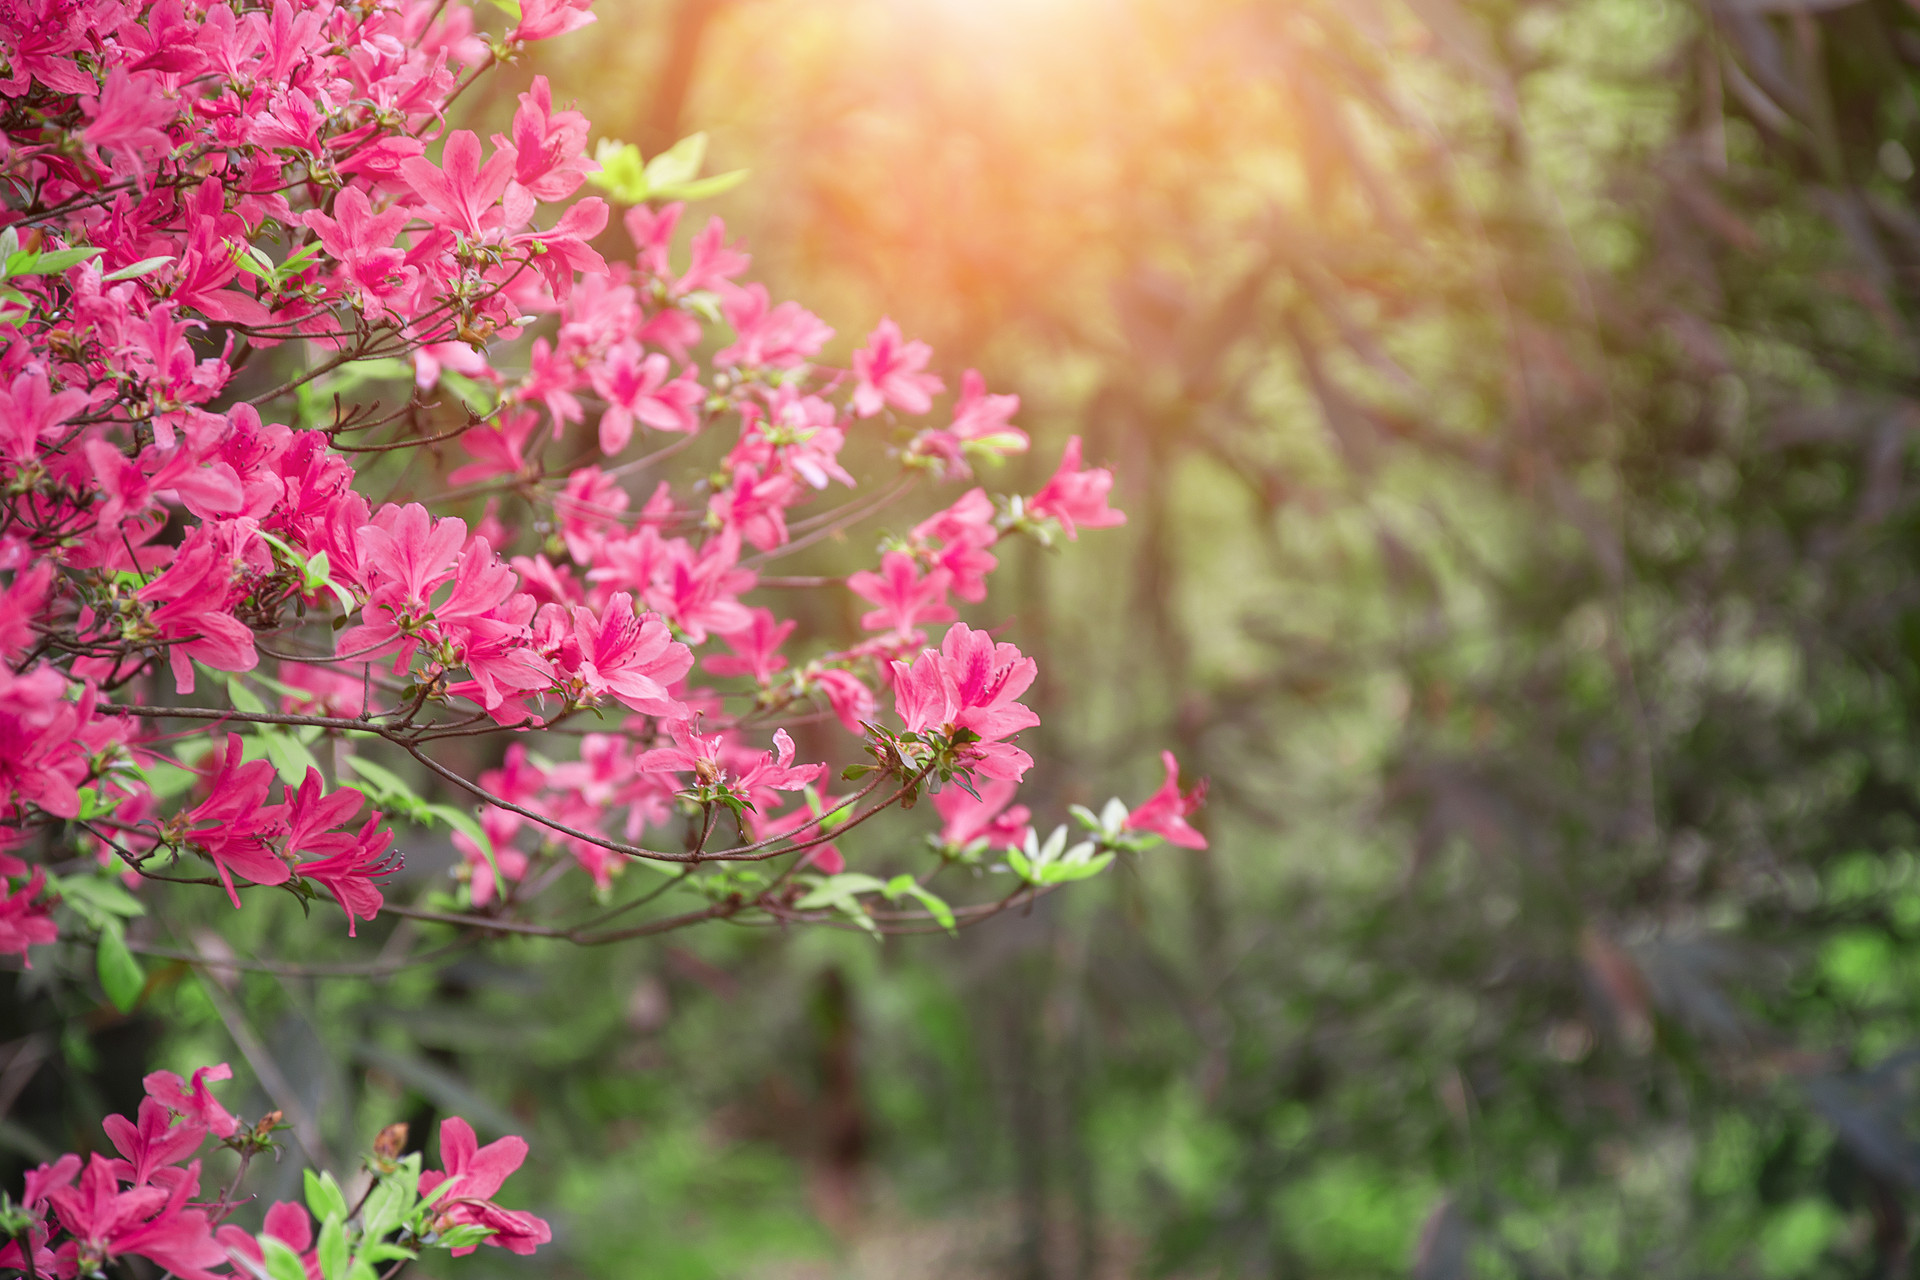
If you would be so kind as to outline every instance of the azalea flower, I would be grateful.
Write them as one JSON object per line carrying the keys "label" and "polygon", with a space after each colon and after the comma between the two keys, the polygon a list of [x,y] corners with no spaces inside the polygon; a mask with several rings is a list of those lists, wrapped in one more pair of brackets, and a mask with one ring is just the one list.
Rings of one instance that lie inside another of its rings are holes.
{"label": "azalea flower", "polygon": [[577,647],[577,663],[567,670],[590,696],[611,696],[633,710],[664,717],[684,715],[684,705],[670,695],[668,687],[685,677],[694,659],[687,646],[673,640],[666,626],[653,614],[635,615],[631,595],[621,591],[612,596],[599,618],[584,606],[571,609],[573,641]]}
{"label": "azalea flower", "polygon": [[1114,482],[1111,472],[1103,468],[1082,469],[1080,437],[1069,438],[1059,469],[1043,488],[1026,502],[1026,508],[1031,514],[1058,519],[1070,540],[1077,539],[1078,528],[1100,528],[1117,526],[1126,523],[1126,514],[1108,507],[1107,496]]}
{"label": "azalea flower", "polygon": [[241,736],[229,733],[224,754],[215,765],[206,799],[171,823],[182,839],[194,845],[214,863],[216,872],[236,910],[242,905],[232,878],[236,873],[261,886],[285,883],[293,874],[271,842],[284,834],[287,806],[265,804],[275,777],[274,766],[265,760],[243,762]]}
{"label": "azalea flower", "polygon": [[1019,788],[1016,781],[992,778],[977,786],[977,796],[958,786],[948,786],[932,797],[932,804],[944,822],[937,838],[942,845],[954,848],[964,848],[980,838],[998,847],[1022,845],[1031,829],[1028,806],[1011,804]]}
{"label": "azalea flower", "polygon": [[852,404],[859,417],[873,417],[888,403],[910,414],[923,414],[931,408],[932,396],[944,389],[944,382],[936,375],[923,372],[933,353],[926,342],[904,340],[898,327],[890,318],[882,320],[869,337],[866,345],[852,354],[852,367],[857,382]]}
{"label": "azalea flower", "polygon": [[[506,1210],[491,1200],[507,1179],[524,1161],[529,1148],[523,1139],[510,1135],[480,1148],[471,1125],[458,1117],[448,1117],[440,1126],[440,1152],[445,1171],[426,1170],[419,1177],[419,1191],[426,1196],[445,1184],[451,1184],[436,1202],[440,1226],[476,1225],[492,1230],[483,1243],[525,1255],[552,1238],[547,1222],[529,1213]],[[451,1251],[457,1257],[473,1253],[476,1246],[465,1246]]]}
{"label": "azalea flower", "polygon": [[1155,834],[1178,846],[1195,849],[1207,849],[1207,840],[1184,819],[1199,809],[1205,798],[1206,786],[1203,782],[1184,795],[1178,788],[1178,764],[1172,752],[1166,751],[1161,754],[1166,779],[1160,789],[1144,803],[1129,813],[1123,825],[1125,829]]}
{"label": "azalea flower", "polygon": [[894,550],[883,556],[881,573],[865,571],[850,575],[846,584],[851,591],[879,607],[861,616],[860,623],[864,629],[908,632],[921,624],[953,621],[958,616],[945,601],[952,574],[942,567],[923,574],[912,555]]}
{"label": "azalea flower", "polygon": [[1029,755],[1005,740],[1040,721],[1037,715],[1016,700],[1031,684],[1037,671],[1034,661],[1021,655],[1015,645],[995,642],[987,634],[958,623],[948,631],[939,650],[924,650],[911,666],[898,661],[891,663],[896,710],[909,732],[936,732],[948,737],[965,728],[980,740],[963,748],[974,769],[988,777],[1017,782],[1033,764]]}

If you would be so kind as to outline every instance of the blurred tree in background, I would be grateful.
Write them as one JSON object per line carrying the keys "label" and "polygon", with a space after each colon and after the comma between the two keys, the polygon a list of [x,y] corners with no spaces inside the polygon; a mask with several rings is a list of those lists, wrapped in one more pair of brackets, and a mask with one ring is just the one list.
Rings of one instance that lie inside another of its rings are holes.
{"label": "blurred tree in background", "polygon": [[[445,1110],[529,1132],[557,1242],[543,1273],[604,1277],[885,1276],[1897,1276],[1912,1272],[1920,1170],[1920,518],[1912,477],[1920,390],[1920,11],[1894,0],[600,0],[601,27],[543,50],[536,63],[606,131],[654,150],[697,128],[752,179],[716,205],[755,248],[761,275],[855,335],[880,313],[1023,398],[1037,481],[1069,433],[1116,470],[1131,525],[1059,562],[1038,551],[1003,572],[1043,675],[1032,799],[1093,803],[1152,784],[1161,742],[1212,783],[1208,853],[1169,855],[951,943],[721,933],[604,954],[528,944],[375,984],[243,974],[155,1001],[169,1044],[228,1054],[231,1002],[305,1095],[367,1132],[403,1109],[421,1126]],[[101,1069],[33,1076],[13,1114],[87,1109],[54,1092],[129,1087],[160,1023],[116,1025],[65,1051]],[[511,74],[467,107],[478,122],[511,112]],[[837,571],[832,545],[793,573]]]}

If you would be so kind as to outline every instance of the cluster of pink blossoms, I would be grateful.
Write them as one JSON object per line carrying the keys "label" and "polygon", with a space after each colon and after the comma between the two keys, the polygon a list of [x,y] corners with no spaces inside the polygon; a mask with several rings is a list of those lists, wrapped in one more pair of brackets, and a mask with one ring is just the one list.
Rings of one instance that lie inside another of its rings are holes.
{"label": "cluster of pink blossoms", "polygon": [[[11,1240],[0,1248],[0,1268],[66,1280],[96,1274],[127,1259],[142,1258],[181,1280],[217,1280],[266,1274],[267,1251],[291,1252],[309,1277],[321,1275],[310,1208],[284,1201],[267,1208],[263,1230],[257,1235],[225,1220],[246,1202],[234,1196],[238,1180],[222,1194],[201,1200],[202,1151],[210,1141],[247,1161],[268,1148],[280,1117],[274,1113],[245,1127],[211,1094],[209,1084],[232,1078],[226,1063],[195,1070],[189,1082],[165,1070],[148,1075],[136,1119],[109,1115],[101,1126],[117,1156],[66,1154],[27,1173],[22,1200],[5,1209]],[[408,1256],[435,1243],[463,1255],[483,1243],[525,1255],[552,1238],[547,1223],[532,1214],[503,1208],[491,1199],[528,1154],[525,1142],[510,1136],[480,1148],[467,1122],[454,1116],[441,1123],[442,1171],[417,1171],[417,1157],[401,1163],[396,1152],[376,1153],[368,1177],[411,1173],[395,1209],[378,1221],[353,1222],[357,1257]],[[352,1215],[342,1199],[329,1215],[324,1182],[312,1183],[324,1189],[309,1205],[329,1219],[322,1228],[340,1231],[344,1254]]]}
{"label": "cluster of pink blossoms", "polygon": [[[237,909],[249,884],[339,903],[351,931],[380,912],[399,856],[383,813],[452,824],[464,861],[458,921],[516,919],[552,874],[576,865],[604,892],[634,859],[693,865],[790,857],[782,875],[727,882],[703,918],[751,913],[801,921],[863,911],[859,885],[821,900],[819,883],[845,869],[845,835],[874,812],[934,790],[942,858],[913,891],[945,865],[1035,840],[1014,789],[1033,762],[1015,741],[1038,717],[1019,700],[1037,673],[1016,647],[960,622],[955,603],[982,602],[1001,540],[1118,526],[1108,471],[1084,466],[1078,438],[1037,493],[997,495],[975,486],[880,542],[870,568],[842,579],[769,577],[766,566],[846,531],[922,486],[956,482],[1027,448],[1017,401],[967,371],[950,403],[928,347],[883,320],[841,369],[823,360],[834,330],[794,301],[774,302],[718,219],[683,234],[683,203],[638,203],[622,214],[631,259],[606,261],[612,210],[590,194],[589,124],[535,76],[502,134],[451,127],[450,112],[474,78],[527,46],[592,22],[584,0],[521,0],[514,24],[491,32],[461,0],[24,0],[0,8],[0,955],[54,942],[65,926],[49,865],[87,855],[129,883],[199,865]],[[195,1111],[173,1129],[144,1111],[126,1161],[43,1170],[27,1200],[54,1208],[79,1259],[140,1253],[184,1276],[214,1264],[191,1168],[151,1155],[219,1124]],[[446,1215],[515,1248],[541,1233],[483,1210],[506,1159],[474,1154],[470,1132],[447,1139],[465,1189]],[[1105,857],[1153,836],[1200,845],[1172,772],[1161,796],[1094,822]],[[846,451],[892,458],[900,479],[876,500],[857,494]],[[1102,865],[1076,853],[1047,879],[1039,853],[1007,864],[1036,893]],[[829,757],[865,755],[865,786],[828,795]],[[800,588],[828,598],[803,610],[818,636],[772,607]],[[429,804],[395,769],[461,802]]]}

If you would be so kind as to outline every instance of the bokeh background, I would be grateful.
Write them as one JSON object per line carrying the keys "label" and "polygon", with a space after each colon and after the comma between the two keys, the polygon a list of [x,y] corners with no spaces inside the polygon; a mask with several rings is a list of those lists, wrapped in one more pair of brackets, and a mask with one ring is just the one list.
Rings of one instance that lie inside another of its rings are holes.
{"label": "bokeh background", "polygon": [[[522,944],[375,983],[237,972],[158,988],[144,1015],[67,1037],[0,1129],[9,1160],[57,1144],[60,1124],[118,1102],[147,1058],[235,1057],[231,1027],[247,1025],[315,1115],[314,1143],[344,1152],[396,1117],[424,1128],[449,1110],[533,1142],[516,1200],[553,1218],[557,1246],[528,1261],[476,1255],[461,1273],[661,1280],[859,1278],[1909,1276],[1920,1218],[1920,519],[1914,476],[1920,415],[1920,5],[1873,0],[599,0],[600,20],[462,102],[474,122],[503,121],[533,73],[647,155],[703,129],[714,170],[750,169],[747,183],[703,205],[751,244],[758,276],[836,325],[842,357],[882,314],[1021,400],[1035,451],[993,482],[1034,488],[1072,433],[1115,472],[1127,527],[1015,558],[974,622],[1008,622],[1042,669],[1029,796],[1038,811],[1150,790],[1163,744],[1212,784],[1205,854],[1168,849],[955,940],[705,931],[600,953]],[[792,572],[835,572],[831,544]]]}

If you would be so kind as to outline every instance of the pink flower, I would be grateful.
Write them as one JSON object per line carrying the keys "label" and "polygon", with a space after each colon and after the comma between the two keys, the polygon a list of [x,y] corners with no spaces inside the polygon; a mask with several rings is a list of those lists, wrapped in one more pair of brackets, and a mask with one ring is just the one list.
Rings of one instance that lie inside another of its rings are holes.
{"label": "pink flower", "polygon": [[114,1162],[96,1153],[76,1184],[52,1189],[47,1195],[60,1223],[74,1237],[57,1251],[61,1274],[72,1274],[82,1256],[107,1262],[125,1256],[142,1256],[182,1280],[220,1280],[207,1268],[222,1266],[227,1260],[225,1250],[214,1241],[206,1212],[185,1207],[198,1188],[198,1162],[168,1188],[151,1185],[120,1191]]}
{"label": "pink flower", "polygon": [[1178,765],[1172,751],[1164,751],[1161,756],[1166,775],[1162,786],[1153,796],[1129,814],[1123,825],[1124,829],[1147,832],[1157,835],[1178,846],[1195,849],[1208,848],[1206,839],[1184,820],[1204,803],[1207,787],[1204,781],[1184,796],[1178,789]]}
{"label": "pink flower", "polygon": [[555,300],[563,302],[570,296],[577,273],[603,275],[608,270],[605,261],[588,243],[605,229],[609,214],[607,203],[596,197],[589,197],[572,202],[552,227],[536,229],[511,238],[509,249],[534,250],[533,267],[545,280]]}
{"label": "pink flower", "polygon": [[0,385],[0,457],[17,467],[32,461],[38,454],[41,441],[63,433],[67,422],[86,408],[88,401],[87,393],[75,388],[52,393],[47,377],[36,370],[16,373],[9,385]]}
{"label": "pink flower", "polygon": [[1068,442],[1059,468],[1045,486],[1028,501],[1027,508],[1033,515],[1058,519],[1070,539],[1077,539],[1077,527],[1100,528],[1117,526],[1126,523],[1126,515],[1107,506],[1107,496],[1113,484],[1112,472],[1100,468],[1081,470],[1081,440],[1075,435]]}
{"label": "pink flower", "polygon": [[556,678],[551,661],[533,648],[531,624],[538,605],[532,593],[517,591],[514,571],[499,562],[483,539],[477,539],[462,561],[452,595],[436,610],[436,622],[456,664],[464,665],[471,679],[450,684],[448,695],[472,699],[497,718],[522,704],[525,695],[550,688]]}
{"label": "pink flower", "polygon": [[952,574],[943,569],[935,569],[922,576],[915,558],[906,552],[892,551],[883,555],[881,573],[865,571],[851,575],[847,580],[848,589],[879,607],[861,616],[861,625],[865,630],[911,631],[921,624],[953,621],[958,616],[945,601]]}
{"label": "pink flower", "polygon": [[857,381],[852,404],[859,417],[872,417],[889,403],[911,414],[923,414],[931,408],[932,396],[943,390],[944,384],[938,376],[922,372],[933,353],[924,341],[905,342],[896,323],[884,318],[869,337],[867,345],[853,354],[852,365]]}
{"label": "pink flower", "polygon": [[287,882],[292,872],[268,841],[282,834],[286,806],[265,804],[276,771],[265,759],[242,763],[242,742],[239,734],[228,734],[225,754],[216,763],[207,799],[192,810],[176,817],[170,824],[181,838],[194,844],[213,862],[235,908],[242,906],[231,876],[236,873],[257,884],[276,885]]}
{"label": "pink flower", "polygon": [[[591,127],[585,115],[573,110],[553,111],[550,87],[546,76],[534,76],[529,91],[518,96],[520,105],[513,121],[511,146],[516,155],[514,179],[540,201],[561,200],[576,191],[587,175],[600,167],[583,153]],[[496,146],[507,146],[505,139],[496,139]]]}
{"label": "pink flower", "polygon": [[[56,669],[42,662],[21,676],[0,665],[0,816],[18,823],[22,804],[30,802],[56,817],[73,818],[79,811],[78,787],[87,780],[90,770],[86,732],[93,715],[93,696],[90,691],[77,703],[66,700],[68,683]],[[12,915],[24,922],[34,914],[16,899]]]}
{"label": "pink flower", "polygon": [[769,683],[774,675],[788,666],[787,659],[779,653],[780,647],[797,626],[797,620],[778,621],[769,609],[756,608],[749,611],[751,622],[744,628],[721,634],[721,638],[733,652],[734,656],[718,655],[705,658],[702,665],[712,674],[720,676],[749,676],[762,685]]}
{"label": "pink flower", "polygon": [[191,532],[168,570],[135,594],[135,599],[152,606],[147,621],[160,640],[169,642],[168,656],[179,692],[188,693],[195,691],[194,659],[222,671],[251,671],[258,663],[252,630],[231,614],[234,595],[235,542],[211,525],[203,525]]}
{"label": "pink flower", "polygon": [[140,1102],[137,1124],[117,1115],[106,1117],[102,1122],[103,1131],[125,1159],[116,1163],[115,1172],[119,1178],[137,1185],[148,1183],[158,1169],[183,1161],[197,1152],[208,1131],[206,1124],[189,1119],[176,1126],[168,1107],[151,1095]]}
{"label": "pink flower", "polygon": [[433,618],[432,597],[453,576],[467,536],[466,524],[458,518],[433,519],[419,503],[401,507],[385,506],[370,524],[358,531],[357,544],[364,585],[370,588],[361,616],[362,622],[339,637],[344,650],[369,656],[393,651],[396,672],[409,664],[420,642],[434,638],[428,623]]}
{"label": "pink flower", "polygon": [[989,635],[961,624],[949,629],[939,651],[925,650],[910,667],[899,661],[891,663],[896,710],[909,732],[936,732],[949,737],[963,728],[976,734],[980,740],[962,749],[962,758],[972,761],[972,768],[990,778],[1018,781],[1033,764],[1030,756],[1005,740],[1040,721],[1038,716],[1017,700],[1036,676],[1036,664],[1011,644],[996,644]]}
{"label": "pink flower", "polygon": [[[548,1223],[531,1214],[506,1210],[491,1201],[505,1181],[523,1163],[529,1149],[523,1139],[509,1135],[481,1148],[470,1125],[458,1116],[443,1120],[440,1131],[441,1160],[446,1170],[422,1172],[418,1187],[424,1196],[447,1182],[453,1185],[435,1203],[441,1226],[475,1225],[492,1229],[484,1243],[524,1255],[552,1239]],[[474,1253],[475,1245],[452,1250],[455,1257]]]}
{"label": "pink flower", "polygon": [[143,1078],[143,1087],[149,1096],[191,1123],[204,1126],[218,1138],[229,1137],[239,1129],[239,1122],[210,1094],[207,1082],[231,1080],[233,1073],[227,1064],[221,1063],[194,1070],[190,1085],[174,1073],[166,1071],[153,1072]]}
{"label": "pink flower", "polygon": [[394,208],[376,215],[366,194],[351,185],[341,190],[333,204],[333,217],[319,210],[306,211],[302,221],[319,236],[323,246],[339,263],[337,282],[342,291],[361,298],[371,319],[397,317],[392,305],[404,299],[417,283],[418,269],[406,264],[406,251],[394,246],[397,234],[412,216],[407,208]]}
{"label": "pink flower", "polygon": [[963,376],[961,395],[955,404],[953,419],[948,429],[960,440],[969,442],[1002,436],[1018,439],[1005,447],[1011,451],[1023,451],[1029,442],[1025,433],[1011,426],[1010,419],[1020,408],[1020,396],[1011,394],[988,394],[983,378],[977,370],[968,369]]}
{"label": "pink flower", "polygon": [[670,381],[668,357],[659,353],[643,355],[637,343],[625,342],[611,349],[604,360],[588,369],[592,384],[609,405],[598,426],[601,451],[609,457],[620,452],[629,442],[635,420],[663,431],[694,434],[700,427],[698,408],[706,394],[697,377],[697,369],[689,368]]}
{"label": "pink flower", "polygon": [[635,616],[631,594],[622,591],[613,595],[598,619],[585,607],[572,607],[572,638],[578,649],[578,663],[570,670],[590,696],[609,695],[635,711],[663,717],[684,716],[685,708],[667,689],[686,675],[694,658],[689,647],[673,640],[665,624],[652,614]]}
{"label": "pink flower", "polygon": [[564,423],[581,421],[583,414],[582,407],[573,392],[581,385],[582,379],[570,353],[557,349],[544,337],[535,339],[530,350],[528,377],[518,386],[517,397],[524,402],[540,402],[554,420],[556,437]]}
{"label": "pink flower", "polygon": [[[314,1246],[311,1220],[305,1207],[285,1201],[270,1205],[265,1215],[261,1238],[271,1237],[300,1255],[303,1269],[308,1280],[322,1280],[323,1273]],[[220,1227],[215,1236],[223,1247],[264,1267],[265,1255],[260,1240],[235,1225]]]}
{"label": "pink flower", "polygon": [[754,404],[741,405],[743,427],[740,438],[727,460],[733,470],[747,465],[763,473],[777,469],[815,489],[825,489],[833,480],[853,488],[856,482],[837,459],[847,439],[832,405],[819,396],[802,394],[792,386],[780,386],[769,395],[764,419]]}
{"label": "pink flower", "polygon": [[453,471],[448,477],[448,483],[455,486],[467,485],[501,476],[516,476],[526,467],[526,451],[528,443],[539,422],[537,411],[509,409],[503,413],[497,423],[468,431],[460,437],[460,443],[475,460]]}
{"label": "pink flower", "polygon": [[[452,840],[468,867],[470,896],[474,907],[483,907],[492,901],[499,886],[495,883],[493,868],[480,845],[465,833],[455,831]],[[494,858],[504,879],[510,883],[517,882],[524,874],[529,862],[527,856],[516,848],[505,844],[493,832],[483,816],[483,825],[494,842]],[[488,814],[505,812],[495,809]]]}
{"label": "pink flower", "polygon": [[[511,148],[498,148],[483,166],[480,159],[482,148],[478,137],[469,130],[458,130],[448,135],[439,167],[421,156],[402,160],[398,170],[428,207],[422,213],[432,222],[475,240],[486,238],[492,213],[513,176],[516,158]],[[533,0],[526,10],[530,13],[541,0]]]}
{"label": "pink flower", "polygon": [[824,775],[827,766],[823,763],[793,765],[796,752],[795,744],[785,729],[779,729],[773,734],[774,752],[765,753],[742,773],[737,784],[740,789],[750,794],[758,790],[798,791],[817,782]]}
{"label": "pink flower", "polygon": [[716,217],[710,219],[706,227],[693,237],[690,247],[690,264],[688,269],[673,286],[673,292],[678,295],[704,290],[710,291],[725,288],[732,279],[746,269],[750,260],[746,253],[726,245],[724,224]]}
{"label": "pink flower", "polygon": [[177,449],[149,475],[142,464],[152,462],[153,449],[140,459],[131,459],[98,437],[85,442],[83,448],[99,490],[106,500],[94,509],[103,525],[116,522],[124,515],[140,515],[156,504],[163,493],[170,492],[194,515],[204,518],[240,515],[246,506],[245,487],[231,464],[216,460],[203,467],[191,450]]}
{"label": "pink flower", "polygon": [[521,21],[508,35],[509,42],[530,42],[554,38],[595,22],[598,18],[588,10],[591,0],[525,0],[521,9]]}
{"label": "pink flower", "polygon": [[786,506],[797,500],[798,489],[792,478],[784,474],[766,475],[753,466],[735,466],[730,484],[709,498],[708,513],[724,526],[736,528],[744,539],[763,552],[784,543],[789,539],[784,516]]}
{"label": "pink flower", "polygon": [[1019,788],[1015,781],[996,779],[979,784],[977,798],[958,785],[947,787],[931,798],[934,808],[944,821],[938,839],[942,845],[963,848],[983,836],[995,847],[1016,846],[1023,843],[1029,830],[1030,811],[1025,805],[1010,805]]}
{"label": "pink flower", "polygon": [[946,429],[925,429],[914,439],[912,452],[940,458],[954,474],[963,476],[969,473],[966,451],[968,445],[995,457],[1027,451],[1029,440],[1024,432],[1010,425],[1009,418],[1019,409],[1018,395],[991,395],[986,392],[984,381],[977,371],[969,369],[964,376],[961,394],[955,406],[952,422]]}
{"label": "pink flower", "polygon": [[349,936],[355,936],[355,918],[373,920],[385,902],[378,884],[402,866],[401,854],[386,852],[393,839],[391,830],[379,828],[383,816],[375,810],[356,833],[332,832],[314,838],[308,845],[309,850],[327,852],[324,858],[297,864],[297,874],[320,884],[333,894],[349,921]]}
{"label": "pink flower", "polygon": [[680,538],[667,543],[663,571],[644,592],[647,604],[671,621],[691,645],[704,644],[710,633],[737,632],[751,625],[752,614],[736,597],[754,586],[757,576],[754,571],[739,567],[740,550],[738,530],[726,528],[696,553]]}
{"label": "pink flower", "polygon": [[323,795],[323,783],[318,771],[310,767],[290,806],[284,850],[288,858],[304,853],[320,854],[319,859],[298,863],[295,873],[322,885],[332,893],[349,919],[349,936],[355,936],[357,918],[374,919],[384,900],[375,882],[400,868],[400,854],[383,855],[393,839],[390,830],[376,830],[383,816],[375,810],[357,833],[335,830],[358,814],[366,799],[357,789],[342,787]]}
{"label": "pink flower", "polygon": [[623,216],[623,222],[636,249],[636,266],[645,274],[662,278],[670,274],[670,251],[673,236],[685,208],[684,202],[671,202],[656,210],[648,205],[636,205]]}
{"label": "pink flower", "polygon": [[986,598],[986,578],[998,565],[998,559],[985,549],[998,541],[999,534],[994,522],[994,505],[983,489],[974,488],[948,508],[915,526],[910,535],[915,544],[939,544],[933,554],[935,563],[951,575],[954,592],[963,600],[978,602]]}
{"label": "pink flower", "polygon": [[[46,881],[45,868],[34,867],[29,874],[24,863],[0,853],[0,955],[20,954],[27,968],[32,963],[26,959],[29,946],[50,944],[58,940],[58,929],[51,916],[53,902],[42,898]],[[8,892],[5,877],[17,878],[23,875],[27,877],[26,884]]]}
{"label": "pink flower", "polygon": [[799,791],[816,781],[825,772],[825,764],[793,765],[796,747],[784,728],[774,733],[775,752],[762,753],[757,759],[750,759],[741,767],[729,767],[728,755],[732,755],[724,734],[700,735],[693,732],[691,722],[680,720],[669,726],[675,746],[648,751],[639,758],[637,767],[646,772],[692,773],[700,784],[723,783],[748,796],[757,790]]}
{"label": "pink flower", "polygon": [[555,500],[555,510],[561,521],[561,532],[569,555],[582,565],[591,563],[599,553],[607,531],[615,527],[630,504],[630,498],[614,477],[603,472],[597,467],[589,466],[571,472],[564,493]]}
{"label": "pink flower", "polygon": [[713,360],[719,366],[794,368],[813,358],[835,334],[833,329],[797,303],[788,300],[770,308],[766,286],[756,283],[723,294],[722,311],[736,335],[734,342],[717,353]]}
{"label": "pink flower", "polygon": [[130,72],[122,66],[111,69],[97,99],[88,99],[90,122],[81,136],[89,146],[112,149],[116,173],[133,174],[137,169],[136,159],[141,152],[171,150],[171,141],[164,129],[178,114],[178,105],[166,100],[161,93],[163,78],[160,74]]}
{"label": "pink flower", "polygon": [[[284,664],[280,676],[281,682],[290,688],[281,697],[281,708],[284,712],[348,718],[358,716],[370,710],[367,698],[371,682],[362,674],[349,674],[315,666]],[[365,672],[366,666],[350,669]]]}
{"label": "pink flower", "polygon": [[873,690],[851,671],[839,668],[825,668],[812,673],[811,686],[824,694],[833,712],[848,732],[864,736],[867,731],[863,724],[874,722],[877,703]]}

